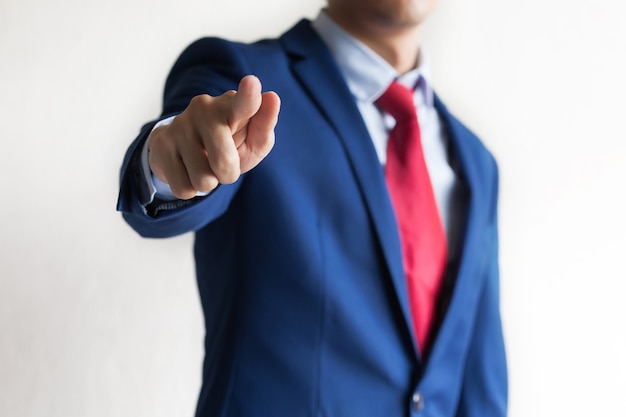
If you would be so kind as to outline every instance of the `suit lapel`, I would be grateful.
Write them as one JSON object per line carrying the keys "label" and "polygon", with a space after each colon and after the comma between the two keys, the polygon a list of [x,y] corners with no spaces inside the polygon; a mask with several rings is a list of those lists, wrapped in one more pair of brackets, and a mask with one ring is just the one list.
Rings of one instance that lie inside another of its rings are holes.
{"label": "suit lapel", "polygon": [[451,300],[431,353],[430,358],[435,363],[445,350],[437,347],[445,348],[456,345],[455,338],[459,338],[459,329],[466,323],[472,323],[470,317],[475,311],[489,254],[492,253],[490,245],[486,212],[490,211],[488,190],[489,184],[483,183],[486,177],[482,171],[484,166],[475,147],[478,142],[474,135],[449,113],[445,105],[435,96],[435,105],[446,129],[452,151],[451,157],[456,165],[455,170],[467,187],[466,214],[464,236],[461,244],[460,257],[456,269],[456,276],[452,278],[454,282]]}
{"label": "suit lapel", "polygon": [[383,252],[405,321],[407,331],[411,334],[411,341],[414,341],[410,324],[410,316],[403,269],[401,249],[394,212],[388,194],[383,172],[367,129],[353,97],[329,51],[311,27],[309,21],[303,20],[280,38],[292,60],[292,70],[306,91],[333,127],[342,143],[349,160],[363,199],[368,209]]}
{"label": "suit lapel", "polygon": [[[376,169],[380,164],[368,132],[354,99],[328,50],[307,21],[303,20],[282,36],[281,40],[292,61],[292,69],[302,86],[335,130],[348,157],[363,199],[369,211],[404,318],[405,325],[416,353],[419,355],[412,329],[402,259],[401,247],[394,213],[388,193],[382,169]],[[462,246],[451,302],[435,341],[431,355],[436,356],[437,347],[454,345],[458,320],[464,320],[468,312],[474,311],[487,258],[490,251],[486,246],[491,244],[487,239],[485,214],[489,209],[487,184],[483,183],[485,177],[475,147],[478,140],[449,113],[443,103],[435,96],[435,105],[446,127],[452,150],[452,156],[457,164],[456,171],[469,190],[466,205],[465,231]]]}

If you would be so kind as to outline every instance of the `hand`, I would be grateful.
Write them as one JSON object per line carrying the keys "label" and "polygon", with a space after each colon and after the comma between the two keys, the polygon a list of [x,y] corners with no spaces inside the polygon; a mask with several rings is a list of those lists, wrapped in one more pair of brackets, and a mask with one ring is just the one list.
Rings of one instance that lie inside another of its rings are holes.
{"label": "hand", "polygon": [[189,199],[201,192],[211,191],[219,184],[229,184],[235,182],[239,176],[255,167],[267,156],[274,144],[274,129],[277,122],[280,108],[280,100],[277,94],[273,92],[261,93],[261,83],[257,77],[249,75],[241,80],[237,91],[231,90],[220,96],[200,95],[193,98],[187,108],[175,118],[171,124],[154,129],[148,140],[149,164],[152,171],[160,180],[168,184],[176,198]]}

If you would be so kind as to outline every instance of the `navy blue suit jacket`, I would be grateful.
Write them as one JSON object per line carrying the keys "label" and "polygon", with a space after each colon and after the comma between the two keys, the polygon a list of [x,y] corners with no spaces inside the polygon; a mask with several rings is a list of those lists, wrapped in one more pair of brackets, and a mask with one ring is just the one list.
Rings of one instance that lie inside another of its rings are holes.
{"label": "navy blue suit jacket", "polygon": [[276,91],[283,100],[273,152],[257,167],[233,184],[220,186],[208,196],[165,210],[153,203],[147,215],[138,198],[142,191],[138,174],[140,149],[154,123],[147,124],[128,151],[122,168],[119,207],[127,222],[143,236],[164,238],[194,230],[198,285],[206,321],[206,356],[197,416],[258,417],[396,417],[414,415],[437,417],[460,416],[488,417],[505,415],[507,383],[503,341],[499,311],[497,220],[497,169],[494,160],[478,139],[448,112],[438,98],[436,104],[451,142],[451,157],[467,189],[466,219],[461,257],[451,263],[440,303],[437,335],[427,352],[418,352],[412,334],[398,232],[381,165],[354,99],[327,49],[305,20],[279,38],[246,45],[213,38],[200,40],[189,47],[175,63],[165,87],[163,116],[181,112],[195,94],[217,95],[234,88],[245,74],[257,74],[266,89]]}

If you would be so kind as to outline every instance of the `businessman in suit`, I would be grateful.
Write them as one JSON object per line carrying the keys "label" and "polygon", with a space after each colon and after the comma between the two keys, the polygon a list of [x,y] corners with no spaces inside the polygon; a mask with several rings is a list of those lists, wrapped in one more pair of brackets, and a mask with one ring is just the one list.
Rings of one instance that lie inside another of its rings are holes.
{"label": "businessman in suit", "polygon": [[312,23],[304,19],[279,38],[244,44],[213,38],[199,40],[183,51],[166,81],[162,117],[145,125],[123,161],[118,208],[128,223],[144,237],[166,237],[194,231],[197,280],[206,322],[205,360],[197,416],[257,417],[334,416],[372,416],[493,417],[506,415],[507,375],[499,309],[497,218],[498,173],[494,159],[477,138],[450,113],[430,88],[427,64],[420,50],[420,27],[437,0],[328,0],[328,5]]}

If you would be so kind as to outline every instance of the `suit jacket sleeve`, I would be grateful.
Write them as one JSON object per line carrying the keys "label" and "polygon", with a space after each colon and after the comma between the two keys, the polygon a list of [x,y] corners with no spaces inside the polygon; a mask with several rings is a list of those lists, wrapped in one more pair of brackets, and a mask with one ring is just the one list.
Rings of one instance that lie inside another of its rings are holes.
{"label": "suit jacket sleeve", "polygon": [[[200,197],[187,201],[180,201],[165,203],[158,201],[146,208],[140,203],[145,200],[140,158],[141,150],[156,121],[143,125],[139,135],[128,149],[122,165],[120,177],[120,189],[117,208],[123,215],[126,221],[143,237],[168,237],[196,230],[218,217],[225,211],[240,185],[242,179],[233,184],[220,186],[207,197]],[[168,77],[164,90],[162,115],[159,119],[180,113],[194,96],[201,94],[220,95],[229,89],[236,89],[240,79],[250,71],[242,55],[238,53],[236,44],[215,38],[206,38],[195,42],[184,51],[174,65]]]}

